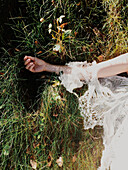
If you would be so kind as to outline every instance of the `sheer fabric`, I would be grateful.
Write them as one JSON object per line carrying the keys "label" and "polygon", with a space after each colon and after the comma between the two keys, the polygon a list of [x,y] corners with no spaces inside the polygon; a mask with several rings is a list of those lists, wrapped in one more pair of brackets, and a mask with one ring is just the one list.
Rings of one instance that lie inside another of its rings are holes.
{"label": "sheer fabric", "polygon": [[[73,89],[78,88],[83,86],[83,84],[88,84],[88,89],[83,96],[79,97],[77,95],[79,102],[79,107],[81,114],[84,118],[84,128],[86,129],[93,128],[97,125],[103,126],[104,130],[103,142],[105,147],[102,156],[101,163],[101,167],[99,167],[99,170],[103,170],[108,169],[115,170],[128,169],[128,163],[127,159],[128,153],[128,79],[124,77],[116,76],[104,78],[97,79],[97,70],[95,66],[97,62],[93,62],[92,64],[85,62],[72,62],[67,65],[73,68],[71,74],[64,74],[60,75],[60,79],[65,88],[70,92],[76,95],[73,91]],[[86,68],[92,65],[94,66],[93,72],[88,72]],[[80,79],[81,73],[84,78],[84,81]]]}

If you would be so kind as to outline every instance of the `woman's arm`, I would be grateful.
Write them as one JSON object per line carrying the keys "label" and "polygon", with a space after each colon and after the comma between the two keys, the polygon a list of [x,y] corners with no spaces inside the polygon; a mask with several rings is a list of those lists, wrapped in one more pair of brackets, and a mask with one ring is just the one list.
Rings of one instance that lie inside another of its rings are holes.
{"label": "woman's arm", "polygon": [[40,59],[33,57],[29,56],[25,56],[24,59],[25,64],[24,62],[25,66],[26,64],[26,69],[27,69],[34,73],[46,71],[49,72],[56,72],[54,73],[59,74],[59,72],[63,71],[66,75],[67,72],[67,74],[71,73],[71,67],[58,65],[53,65],[46,62]]}
{"label": "woman's arm", "polygon": [[97,64],[98,74],[97,73],[98,78],[100,78],[112,76],[125,72],[128,72],[128,53],[124,53],[126,54],[123,54],[115,58],[111,59],[107,61],[102,62]]}
{"label": "woman's arm", "polygon": [[[111,59],[107,61],[102,62],[95,65],[93,65],[89,67],[84,67],[80,69],[81,71],[80,75],[80,79],[83,80],[84,78],[83,74],[81,74],[85,72],[85,69],[87,69],[87,72],[93,73],[91,72],[97,71],[97,74],[98,78],[102,78],[116,75],[117,74],[124,72],[128,72],[128,53],[121,55],[115,58]],[[55,72],[57,74],[62,71],[66,74],[70,74],[72,69],[72,68],[68,66],[64,66],[54,65],[47,63],[44,61],[37,58],[36,58],[29,56],[25,56],[24,61],[25,61],[26,69],[30,70],[32,72],[40,72],[44,71],[51,72]]]}

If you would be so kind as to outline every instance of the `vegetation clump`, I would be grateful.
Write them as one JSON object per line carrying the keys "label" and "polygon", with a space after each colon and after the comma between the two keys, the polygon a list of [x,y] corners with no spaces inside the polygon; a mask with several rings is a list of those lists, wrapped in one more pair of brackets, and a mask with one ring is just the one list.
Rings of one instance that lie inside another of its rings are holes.
{"label": "vegetation clump", "polygon": [[[103,132],[102,127],[96,127],[92,130],[85,131],[83,127],[83,119],[79,111],[77,98],[72,94],[68,93],[60,83],[58,78],[55,74],[47,73],[41,73],[33,74],[24,69],[23,61],[24,55],[31,55],[45,60],[53,64],[64,64],[70,61],[86,61],[91,62],[95,60],[98,62],[111,58],[123,53],[127,52],[127,18],[128,14],[126,1],[114,0],[105,1],[95,0],[97,1],[87,0],[43,0],[39,1],[35,0],[18,0],[19,7],[16,14],[11,13],[7,24],[9,28],[13,30],[13,36],[7,44],[1,34],[1,38],[2,46],[0,51],[1,55],[0,76],[1,80],[1,92],[0,104],[1,116],[0,125],[1,129],[0,138],[0,153],[1,160],[0,165],[1,169],[89,169],[97,169],[100,165],[100,160],[103,148],[102,139]],[[87,87],[83,87],[83,89],[75,89],[80,96],[85,92]]]}

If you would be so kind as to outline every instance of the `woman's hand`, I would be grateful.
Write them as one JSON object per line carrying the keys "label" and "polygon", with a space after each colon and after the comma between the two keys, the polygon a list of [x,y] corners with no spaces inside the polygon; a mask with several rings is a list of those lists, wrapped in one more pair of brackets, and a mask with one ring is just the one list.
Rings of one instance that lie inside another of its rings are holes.
{"label": "woman's hand", "polygon": [[71,72],[71,67],[65,66],[56,65],[50,64],[40,59],[33,57],[29,56],[25,56],[24,59],[25,64],[24,62],[25,66],[26,64],[26,69],[27,69],[32,72],[34,73],[39,72],[47,71],[48,72],[56,72],[54,73],[59,74],[60,71],[62,71],[66,74],[70,74]]}
{"label": "woman's hand", "polygon": [[29,56],[25,56],[24,59],[25,64],[24,62],[25,66],[26,64],[26,69],[27,69],[32,72],[34,73],[39,72],[46,71],[46,62],[40,59],[33,57]]}

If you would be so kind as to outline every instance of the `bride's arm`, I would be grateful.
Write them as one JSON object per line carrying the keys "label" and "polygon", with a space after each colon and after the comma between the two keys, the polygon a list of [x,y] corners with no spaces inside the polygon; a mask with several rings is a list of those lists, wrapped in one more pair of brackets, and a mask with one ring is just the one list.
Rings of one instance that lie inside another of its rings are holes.
{"label": "bride's arm", "polygon": [[[97,73],[97,77],[99,78],[103,78],[113,76],[124,72],[128,72],[128,53],[124,53],[126,54],[123,54],[115,58],[99,63],[86,68],[84,67],[80,69],[79,79],[84,80],[85,74],[82,74],[85,72],[85,68],[88,73],[90,73],[88,72],[92,73],[96,71]],[[57,74],[61,71],[66,74],[70,74],[72,70],[72,68],[67,66],[59,66],[48,64],[47,67],[47,71],[52,72],[56,72]],[[90,75],[91,77],[91,74]]]}
{"label": "bride's arm", "polygon": [[[113,59],[96,64],[86,68],[85,67],[80,69],[80,73],[79,75],[81,80],[83,80],[85,75],[85,73],[84,75],[85,70],[89,73],[95,72],[96,70],[98,78],[102,78],[116,75],[117,74],[124,72],[128,72],[128,53],[121,55]],[[68,74],[70,74],[72,72],[72,68],[68,66],[64,66],[54,65],[47,63],[42,60],[29,56],[25,56],[24,61],[25,61],[26,69],[30,70],[32,72],[39,72],[43,71],[54,72],[57,74],[59,74],[59,72],[63,71],[63,73]]]}
{"label": "bride's arm", "polygon": [[93,72],[93,69],[97,69],[97,74],[98,78],[102,78],[116,75],[124,72],[128,72],[128,53],[124,53],[126,54],[123,54],[115,58],[111,59],[110,60],[99,63],[96,66],[96,68],[92,68],[94,67],[92,66],[93,67],[88,69],[92,69]]}

